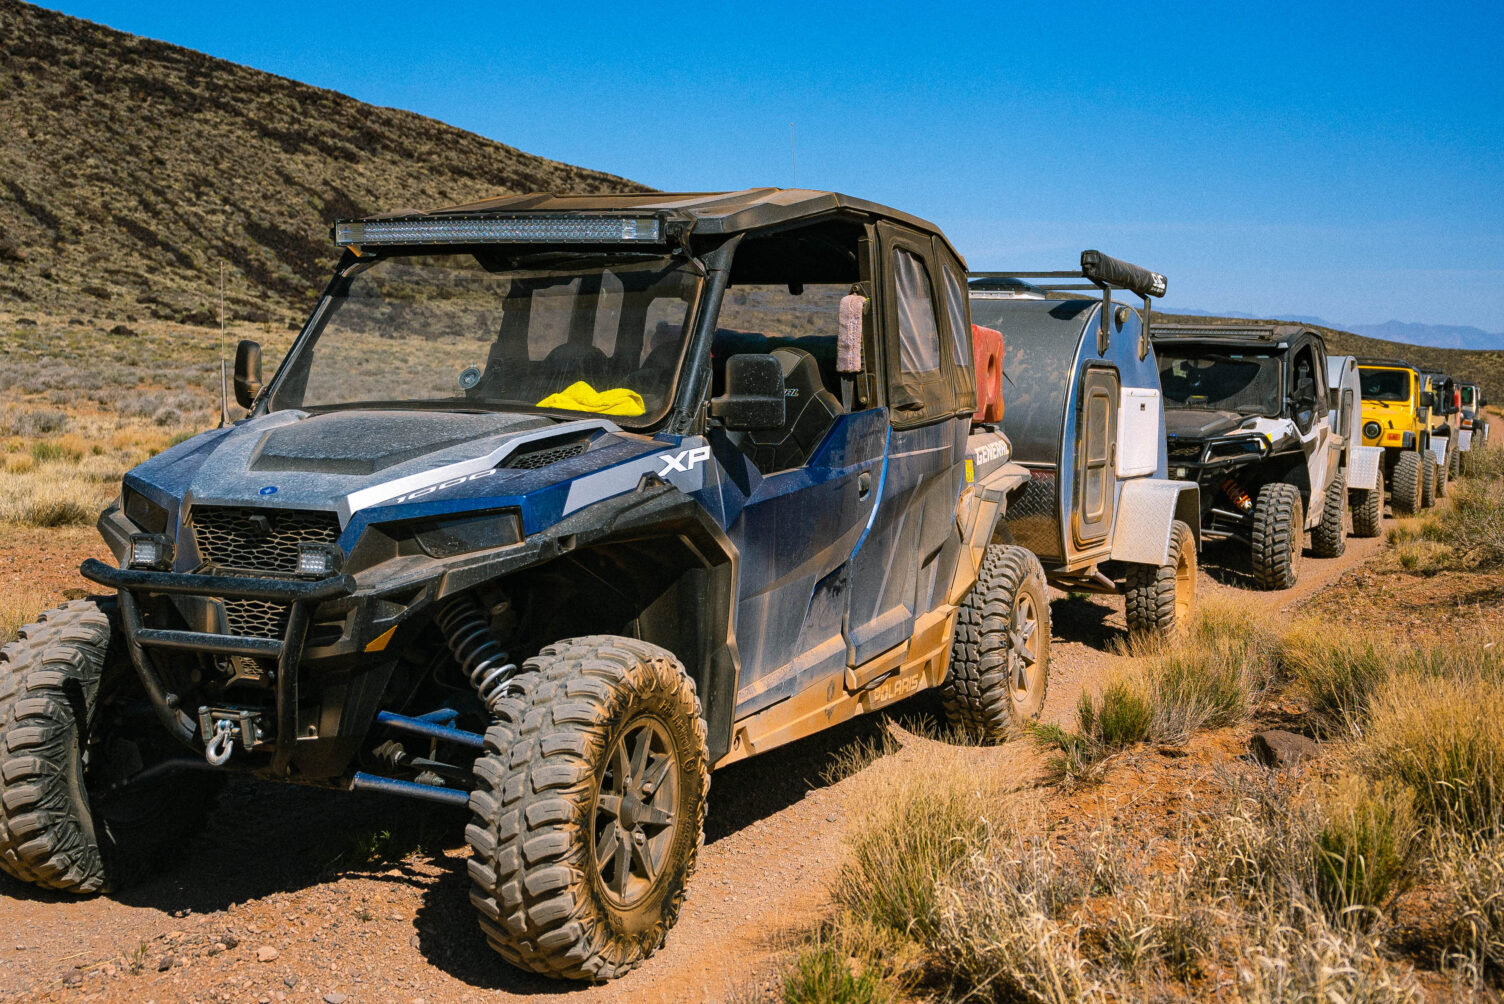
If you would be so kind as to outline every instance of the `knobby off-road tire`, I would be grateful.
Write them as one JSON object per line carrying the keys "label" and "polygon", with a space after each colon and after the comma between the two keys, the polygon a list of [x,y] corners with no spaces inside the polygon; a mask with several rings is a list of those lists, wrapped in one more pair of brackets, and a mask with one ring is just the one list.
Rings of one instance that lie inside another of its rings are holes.
{"label": "knobby off-road tire", "polygon": [[1437,496],[1438,466],[1428,452],[1422,455],[1421,508],[1432,508],[1436,503]]}
{"label": "knobby off-road tire", "polygon": [[704,724],[693,683],[672,654],[646,642],[611,636],[588,636],[555,643],[525,662],[509,696],[497,703],[483,754],[475,763],[476,787],[469,800],[474,819],[465,832],[475,855],[469,863],[471,898],[491,947],[513,964],[542,974],[575,979],[612,979],[633,970],[659,948],[677,919],[702,841],[709,768]]}
{"label": "knobby off-road tire", "polygon": [[1435,465],[1435,497],[1439,499],[1445,496],[1450,476],[1450,470],[1456,454],[1455,448],[1447,454],[1446,458]]}
{"label": "knobby off-road tire", "polygon": [[1462,461],[1463,455],[1466,451],[1459,449],[1452,450],[1449,463],[1449,477],[1454,479],[1462,475]]}
{"label": "knobby off-road tire", "polygon": [[1313,555],[1320,558],[1334,558],[1344,554],[1346,537],[1347,489],[1345,472],[1339,471],[1329,484],[1324,501],[1321,520],[1311,533],[1311,546]]}
{"label": "knobby off-road tire", "polygon": [[1304,514],[1300,493],[1296,486],[1284,483],[1267,484],[1260,490],[1255,506],[1252,533],[1251,560],[1255,581],[1259,588],[1267,590],[1288,589],[1297,583],[1304,540]]}
{"label": "knobby off-road tire", "polygon": [[942,689],[942,703],[951,726],[973,737],[996,742],[1006,737],[1011,726],[1039,717],[1047,692],[1050,633],[1048,589],[1042,567],[1033,553],[1014,545],[988,545],[976,583],[960,607],[951,653],[950,669]]}
{"label": "knobby off-road tire", "polygon": [[1424,478],[1421,454],[1417,452],[1405,452],[1398,457],[1394,466],[1391,484],[1391,502],[1396,515],[1409,515],[1418,512],[1422,507]]}
{"label": "knobby off-road tire", "polygon": [[1352,536],[1359,538],[1371,538],[1379,536],[1381,531],[1382,505],[1384,490],[1382,467],[1377,473],[1378,483],[1376,489],[1360,489],[1352,492],[1352,503],[1353,515]]}
{"label": "knobby off-road tire", "polygon": [[0,649],[0,867],[16,878],[46,888],[81,894],[109,891],[182,850],[182,842],[204,823],[220,778],[198,774],[179,774],[98,796],[105,776],[141,767],[142,752],[134,737],[113,734],[99,705],[102,678],[111,675],[109,687],[134,685],[135,677],[118,645],[111,646],[114,600],[76,600],[42,614],[37,622],[21,629],[17,640]]}
{"label": "knobby off-road tire", "polygon": [[1166,638],[1187,633],[1195,606],[1197,565],[1194,534],[1183,521],[1175,520],[1172,525],[1169,554],[1165,565],[1132,564],[1128,566],[1125,593],[1125,614],[1129,633],[1140,633]]}

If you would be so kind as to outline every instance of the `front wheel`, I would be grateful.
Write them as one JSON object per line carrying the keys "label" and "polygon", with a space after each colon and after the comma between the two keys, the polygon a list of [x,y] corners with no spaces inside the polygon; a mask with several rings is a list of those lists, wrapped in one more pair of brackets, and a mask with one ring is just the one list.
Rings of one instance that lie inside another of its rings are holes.
{"label": "front wheel", "polygon": [[37,622],[21,629],[17,640],[0,649],[0,868],[14,877],[41,887],[79,894],[103,893],[182,853],[182,843],[204,822],[221,778],[195,773],[125,783],[155,758],[154,749],[167,736],[125,728],[117,710],[131,703],[136,677],[117,646],[112,646],[114,600],[76,600],[41,615]]}
{"label": "front wheel", "polygon": [[1304,517],[1301,496],[1297,486],[1285,483],[1273,483],[1264,486],[1259,493],[1255,507],[1252,534],[1251,560],[1255,580],[1260,589],[1273,590],[1290,588],[1297,583],[1304,540]]}
{"label": "front wheel", "polygon": [[542,974],[573,979],[612,979],[633,970],[661,946],[678,916],[702,840],[709,771],[704,724],[693,682],[671,653],[643,641],[613,636],[589,636],[551,644],[525,663],[509,695],[497,701],[484,753],[473,765],[477,783],[469,802],[474,817],[465,834],[474,854],[468,866],[481,926],[491,946],[511,963]]}
{"label": "front wheel", "polygon": [[1139,633],[1166,638],[1187,633],[1195,604],[1197,572],[1195,541],[1191,528],[1181,520],[1175,520],[1172,525],[1168,561],[1163,565],[1132,564],[1128,566],[1125,593],[1125,616],[1130,634]]}
{"label": "front wheel", "polygon": [[1396,515],[1412,515],[1422,508],[1425,477],[1423,471],[1422,456],[1419,452],[1406,452],[1399,456],[1394,465],[1391,481],[1391,499]]}
{"label": "front wheel", "polygon": [[949,671],[942,689],[943,706],[950,725],[971,737],[993,742],[1006,738],[1012,726],[1039,717],[1047,691],[1050,632],[1048,586],[1037,556],[1020,546],[991,544],[987,547],[976,584],[959,608]]}

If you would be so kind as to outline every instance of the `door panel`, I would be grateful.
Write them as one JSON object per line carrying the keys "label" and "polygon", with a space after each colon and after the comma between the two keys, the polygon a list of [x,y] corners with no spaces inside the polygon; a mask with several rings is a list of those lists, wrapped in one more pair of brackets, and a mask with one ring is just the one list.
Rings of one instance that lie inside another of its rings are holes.
{"label": "door panel", "polygon": [[1117,410],[1119,395],[1119,380],[1116,370],[1101,367],[1088,367],[1084,373],[1078,406],[1076,441],[1076,477],[1073,521],[1073,531],[1077,545],[1085,545],[1105,539],[1111,524],[1116,472]]}

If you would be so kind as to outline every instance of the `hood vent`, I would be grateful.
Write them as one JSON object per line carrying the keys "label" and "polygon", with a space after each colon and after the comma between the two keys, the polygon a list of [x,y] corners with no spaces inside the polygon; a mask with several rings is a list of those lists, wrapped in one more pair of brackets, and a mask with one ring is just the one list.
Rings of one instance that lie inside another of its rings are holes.
{"label": "hood vent", "polygon": [[589,445],[589,438],[584,436],[559,437],[526,444],[507,457],[500,466],[505,469],[539,469],[579,455],[585,452]]}

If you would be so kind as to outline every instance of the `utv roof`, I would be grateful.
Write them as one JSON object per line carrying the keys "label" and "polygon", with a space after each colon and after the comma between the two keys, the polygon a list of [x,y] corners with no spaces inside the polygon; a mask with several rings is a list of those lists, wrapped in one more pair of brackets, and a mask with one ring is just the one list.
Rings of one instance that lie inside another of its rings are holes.
{"label": "utv roof", "polygon": [[1290,324],[1247,324],[1243,323],[1209,324],[1160,322],[1153,326],[1151,336],[1154,342],[1221,343],[1241,345],[1254,345],[1272,348],[1286,348],[1304,336],[1321,337],[1319,332],[1306,326]]}
{"label": "utv roof", "polygon": [[471,203],[430,210],[404,210],[339,222],[344,223],[384,220],[434,220],[460,218],[551,216],[649,216],[692,223],[695,235],[719,235],[799,223],[829,216],[893,221],[949,241],[936,225],[926,220],[880,204],[834,192],[798,189],[757,188],[731,192],[673,193],[654,192],[584,194],[537,193],[500,196]]}

